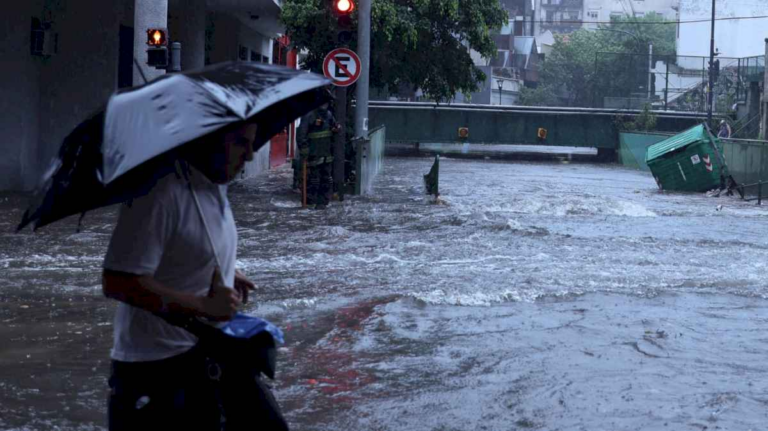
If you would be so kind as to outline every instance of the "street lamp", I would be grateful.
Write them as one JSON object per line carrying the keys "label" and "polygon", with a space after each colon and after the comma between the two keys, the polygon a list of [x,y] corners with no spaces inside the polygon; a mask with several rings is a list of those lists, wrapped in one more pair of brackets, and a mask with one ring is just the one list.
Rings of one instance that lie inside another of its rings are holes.
{"label": "street lamp", "polygon": [[499,89],[499,105],[502,105],[502,91],[503,85],[504,83],[502,79],[498,78],[497,79],[497,85]]}

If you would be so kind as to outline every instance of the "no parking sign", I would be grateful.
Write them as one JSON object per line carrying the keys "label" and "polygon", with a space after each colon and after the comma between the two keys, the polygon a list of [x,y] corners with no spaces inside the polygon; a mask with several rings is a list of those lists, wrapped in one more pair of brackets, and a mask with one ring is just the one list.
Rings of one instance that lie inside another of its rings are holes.
{"label": "no parking sign", "polygon": [[324,60],[323,67],[323,71],[325,76],[333,80],[333,85],[344,87],[354,84],[359,77],[362,69],[360,60],[356,53],[346,48],[339,48],[328,53]]}

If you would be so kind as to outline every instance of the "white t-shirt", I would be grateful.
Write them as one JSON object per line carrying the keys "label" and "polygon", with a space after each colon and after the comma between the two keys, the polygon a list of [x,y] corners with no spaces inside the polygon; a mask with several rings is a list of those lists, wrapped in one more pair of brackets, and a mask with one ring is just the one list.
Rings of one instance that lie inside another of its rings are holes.
{"label": "white t-shirt", "polygon": [[[208,294],[216,263],[205,229],[186,178],[179,173],[172,173],[160,179],[148,194],[122,205],[104,262],[104,268],[139,275],[151,275],[159,282],[172,289],[201,296]],[[114,360],[130,362],[160,360],[186,352],[196,344],[197,339],[185,330],[171,325],[149,312],[120,302],[114,321],[114,343],[111,355]],[[199,200],[222,266],[221,271],[226,286],[234,287],[237,233],[233,217],[226,194],[226,186],[215,185],[194,168],[190,168],[190,179]]]}

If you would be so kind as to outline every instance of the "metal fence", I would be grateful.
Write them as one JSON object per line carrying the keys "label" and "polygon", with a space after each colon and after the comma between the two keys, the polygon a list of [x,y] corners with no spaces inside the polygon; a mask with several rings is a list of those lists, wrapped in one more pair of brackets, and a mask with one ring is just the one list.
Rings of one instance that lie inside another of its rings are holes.
{"label": "metal fence", "polygon": [[[594,72],[592,106],[598,108],[621,109],[642,109],[645,105],[658,110],[667,110],[705,112],[707,108],[707,96],[709,76],[709,57],[615,53],[603,52],[596,55],[594,63]],[[736,103],[746,101],[750,82],[762,81],[765,68],[765,57],[733,58],[719,57],[719,72],[716,77],[715,90],[714,112],[724,114],[731,113]]]}
{"label": "metal fence", "polygon": [[[723,151],[729,171],[739,185],[745,186],[744,193],[749,196],[757,196],[758,192],[757,183],[768,181],[768,141],[733,139],[723,139]],[[768,196],[768,185],[765,185],[764,195]]]}
{"label": "metal fence", "polygon": [[357,155],[356,166],[356,171],[355,194],[359,195],[370,194],[372,191],[372,186],[375,179],[383,165],[383,157],[385,148],[386,134],[386,126],[380,126],[370,131],[366,139],[359,139],[355,142]]}

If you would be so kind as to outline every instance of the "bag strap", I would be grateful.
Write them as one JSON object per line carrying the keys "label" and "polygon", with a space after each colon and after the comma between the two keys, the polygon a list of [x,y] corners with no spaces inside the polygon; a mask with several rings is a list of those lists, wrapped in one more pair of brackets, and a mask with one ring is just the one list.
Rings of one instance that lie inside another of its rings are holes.
{"label": "bag strap", "polygon": [[181,169],[187,182],[188,187],[191,193],[199,215],[203,223],[207,238],[213,252],[217,267],[221,271],[222,267],[217,250],[213,241],[211,233],[196,192],[193,186],[190,176],[190,170],[188,162],[179,162],[181,165]]}
{"label": "bag strap", "polygon": [[[209,325],[194,317],[189,317],[173,316],[165,312],[153,313],[170,324],[184,329],[199,338],[210,337],[214,337],[220,334],[220,330],[213,326]],[[186,181],[195,202],[196,207],[204,226],[209,243],[213,251],[217,267],[221,270],[220,262],[217,251],[214,245],[207,222],[202,210],[199,200],[191,182],[190,173],[188,162],[177,160],[176,163],[177,173],[180,172]]]}

